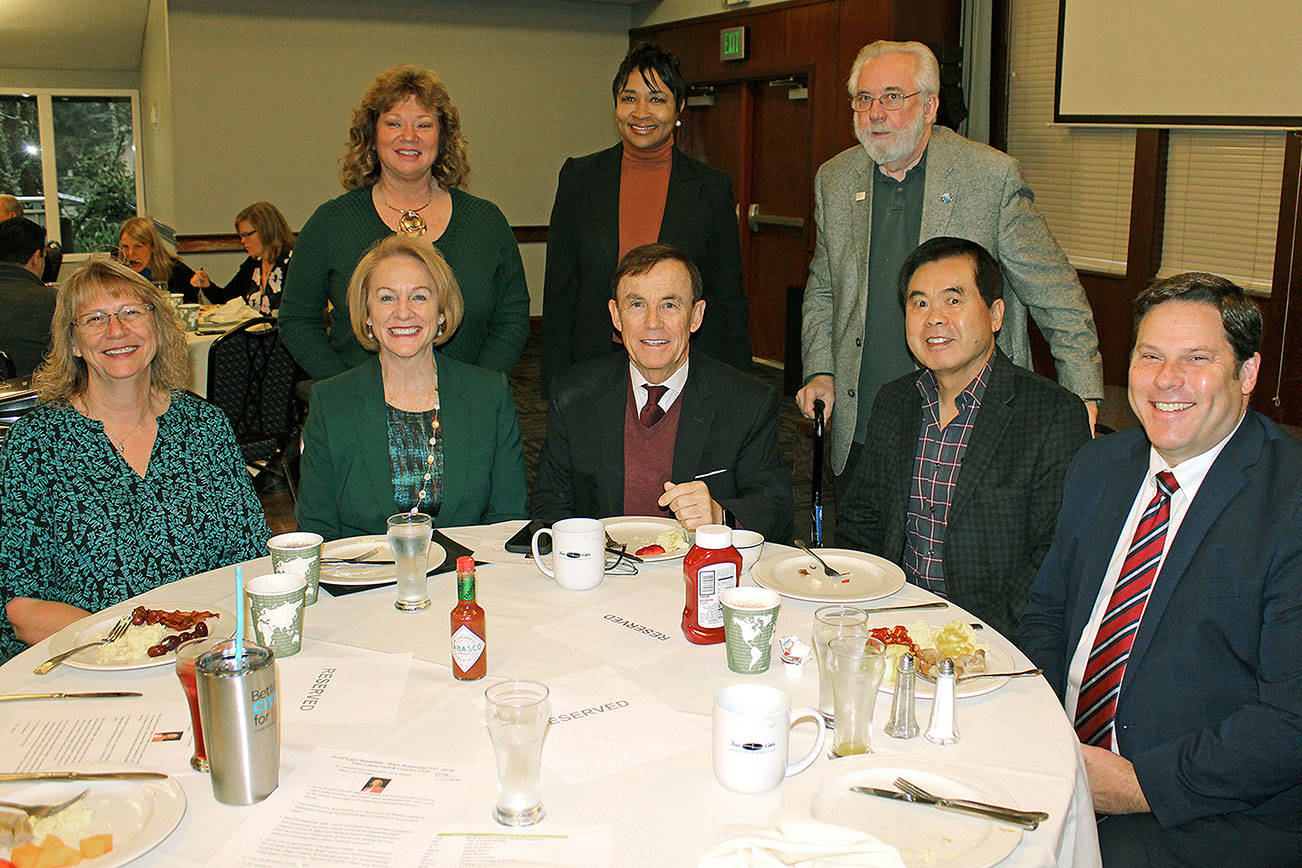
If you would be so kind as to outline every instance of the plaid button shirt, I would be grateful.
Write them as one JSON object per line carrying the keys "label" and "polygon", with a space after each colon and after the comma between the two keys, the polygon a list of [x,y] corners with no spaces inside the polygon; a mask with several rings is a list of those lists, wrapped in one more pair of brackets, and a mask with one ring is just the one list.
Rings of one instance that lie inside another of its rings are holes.
{"label": "plaid button shirt", "polygon": [[909,581],[942,596],[946,594],[943,560],[944,540],[949,511],[963,456],[990,376],[991,364],[989,359],[976,378],[955,398],[958,414],[942,430],[939,420],[939,394],[935,375],[926,369],[916,382],[924,403],[911,484],[905,529],[904,570]]}

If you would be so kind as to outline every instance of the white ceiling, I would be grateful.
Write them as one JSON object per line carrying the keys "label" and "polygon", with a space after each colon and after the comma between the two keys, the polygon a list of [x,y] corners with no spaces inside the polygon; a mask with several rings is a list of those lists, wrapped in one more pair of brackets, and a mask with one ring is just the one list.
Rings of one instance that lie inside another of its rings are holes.
{"label": "white ceiling", "polygon": [[[3,50],[0,54],[0,67],[81,70],[139,70],[143,36],[150,0],[0,0],[0,32],[3,36]],[[643,0],[579,0],[585,2],[630,6]]]}
{"label": "white ceiling", "polygon": [[3,35],[4,48],[0,66],[11,68],[139,70],[144,28],[150,0],[0,0],[0,31]]}

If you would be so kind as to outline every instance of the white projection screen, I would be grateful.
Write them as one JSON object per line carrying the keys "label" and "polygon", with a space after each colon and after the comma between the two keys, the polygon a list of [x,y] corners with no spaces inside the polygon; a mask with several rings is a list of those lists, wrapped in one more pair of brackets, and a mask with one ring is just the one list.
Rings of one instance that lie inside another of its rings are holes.
{"label": "white projection screen", "polygon": [[1302,2],[1293,0],[1060,0],[1055,123],[1087,124],[1224,127],[1302,127]]}

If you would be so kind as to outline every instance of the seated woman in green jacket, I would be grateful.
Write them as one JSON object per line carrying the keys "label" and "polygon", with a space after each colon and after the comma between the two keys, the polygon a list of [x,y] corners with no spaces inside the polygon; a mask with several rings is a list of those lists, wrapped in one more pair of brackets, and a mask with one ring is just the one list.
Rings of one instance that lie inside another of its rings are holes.
{"label": "seated woman in green jacket", "polygon": [[385,532],[388,515],[413,509],[432,516],[439,527],[484,524],[525,517],[526,482],[516,408],[504,375],[434,353],[434,347],[448,341],[459,326],[464,308],[458,284],[446,262],[434,248],[402,235],[383,238],[362,258],[352,276],[347,296],[352,330],[361,345],[379,356],[314,386],[302,453],[300,498],[295,512],[299,529],[317,532],[329,539]]}

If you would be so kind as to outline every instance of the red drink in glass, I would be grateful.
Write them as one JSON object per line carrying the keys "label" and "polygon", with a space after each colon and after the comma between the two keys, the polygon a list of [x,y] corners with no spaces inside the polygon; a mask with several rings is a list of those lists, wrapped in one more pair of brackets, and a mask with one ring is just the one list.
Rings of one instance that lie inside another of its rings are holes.
{"label": "red drink in glass", "polygon": [[191,717],[194,737],[195,752],[190,761],[191,766],[197,771],[208,772],[209,766],[207,761],[197,696],[197,688],[195,664],[198,657],[217,646],[224,640],[210,636],[185,643],[176,649],[176,672],[187,698]]}

